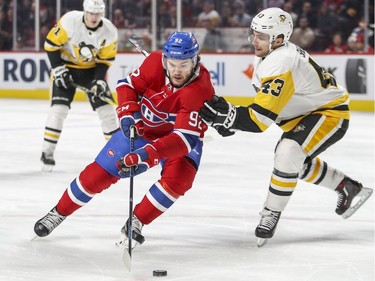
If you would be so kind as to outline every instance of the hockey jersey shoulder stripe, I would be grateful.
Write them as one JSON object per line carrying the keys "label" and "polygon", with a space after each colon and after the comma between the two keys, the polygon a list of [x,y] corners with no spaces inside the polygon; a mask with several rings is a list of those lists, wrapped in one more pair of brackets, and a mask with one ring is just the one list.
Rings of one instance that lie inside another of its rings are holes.
{"label": "hockey jersey shoulder stripe", "polygon": [[68,40],[68,35],[65,29],[59,23],[53,27],[49,32],[46,37],[46,39],[44,45],[44,49],[47,51],[54,51],[62,47]]}

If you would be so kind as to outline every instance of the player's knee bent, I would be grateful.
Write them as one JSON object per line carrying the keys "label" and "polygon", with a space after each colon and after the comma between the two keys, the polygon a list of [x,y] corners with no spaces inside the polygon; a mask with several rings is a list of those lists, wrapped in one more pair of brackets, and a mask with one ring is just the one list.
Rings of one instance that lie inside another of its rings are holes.
{"label": "player's knee bent", "polygon": [[163,181],[167,185],[169,189],[180,196],[183,196],[192,186],[196,173],[196,168],[192,164],[188,164],[185,168],[185,172],[183,176],[181,177],[176,177],[175,175],[169,176],[167,175],[163,175],[161,181]]}
{"label": "player's knee bent", "polygon": [[300,145],[296,141],[289,139],[283,139],[278,145],[275,152],[274,163],[274,168],[282,172],[287,173],[298,173],[302,170],[304,162],[306,158],[306,154]]}
{"label": "player's knee bent", "polygon": [[79,176],[80,183],[84,187],[87,192],[94,194],[99,193],[106,189],[119,180],[119,178],[111,175],[95,162],[93,162],[84,169]]}

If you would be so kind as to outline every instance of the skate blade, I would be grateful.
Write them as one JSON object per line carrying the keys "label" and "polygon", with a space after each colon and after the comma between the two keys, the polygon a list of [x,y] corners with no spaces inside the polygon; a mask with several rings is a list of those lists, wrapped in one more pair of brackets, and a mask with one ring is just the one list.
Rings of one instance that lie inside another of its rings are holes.
{"label": "skate blade", "polygon": [[257,238],[257,247],[259,248],[265,245],[268,241],[268,239],[262,238]]}
{"label": "skate blade", "polygon": [[43,164],[41,169],[43,172],[47,172],[49,173],[53,171],[54,165],[45,165]]}
{"label": "skate blade", "polygon": [[353,215],[369,198],[373,192],[373,189],[363,187],[361,191],[357,194],[355,198],[359,198],[359,200],[356,204],[352,206],[340,216],[342,216],[342,218],[346,219]]}

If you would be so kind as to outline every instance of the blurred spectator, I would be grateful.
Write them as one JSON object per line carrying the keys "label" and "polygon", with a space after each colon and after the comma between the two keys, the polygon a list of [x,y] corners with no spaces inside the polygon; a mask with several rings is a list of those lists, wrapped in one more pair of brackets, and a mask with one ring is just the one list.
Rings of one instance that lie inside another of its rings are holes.
{"label": "blurred spectator", "polygon": [[358,22],[358,11],[353,7],[344,5],[344,9],[343,10],[339,15],[338,19],[338,23],[339,31],[343,34],[343,38],[348,38],[352,30],[357,26]]}
{"label": "blurred spectator", "polygon": [[268,7],[272,7],[283,8],[284,2],[284,0],[268,0],[268,4],[267,5]]}
{"label": "blurred spectator", "polygon": [[169,12],[168,6],[164,2],[159,5],[158,6],[158,25],[161,29],[172,26],[172,17],[170,13]]}
{"label": "blurred spectator", "polygon": [[233,26],[233,14],[232,7],[228,4],[227,4],[223,6],[221,12],[221,26],[224,27],[229,27]]}
{"label": "blurred spectator", "polygon": [[203,25],[205,26],[207,32],[205,35],[201,49],[202,52],[222,52],[226,50],[226,44],[223,37],[222,38],[221,32],[217,29],[215,25],[217,23],[213,20],[207,19],[203,21]]}
{"label": "blurred spectator", "polygon": [[44,47],[44,43],[46,39],[46,37],[48,33],[51,28],[51,27],[45,24],[40,27],[39,45],[39,49],[42,50],[43,50]]}
{"label": "blurred spectator", "polygon": [[311,51],[311,49],[314,43],[315,39],[315,35],[313,29],[309,26],[309,22],[307,17],[301,17],[299,20],[299,27],[295,28],[291,36],[290,41],[295,44],[299,46],[303,49],[309,51]]}
{"label": "blurred spectator", "polygon": [[369,44],[373,46],[374,36],[374,34],[372,30],[368,28],[368,26],[367,22],[363,19],[362,19],[358,22],[358,26],[354,28],[348,38],[348,41],[356,42],[359,35],[362,35],[362,38],[365,38],[365,31],[367,28],[368,44]]}
{"label": "blurred spectator", "polygon": [[374,48],[370,46],[368,46],[368,50],[366,52],[365,48],[364,39],[364,35],[362,34],[358,34],[356,37],[351,39],[352,40],[349,45],[351,51],[355,53],[367,53],[374,54]]}
{"label": "blurred spectator", "polygon": [[133,28],[137,26],[135,16],[133,11],[128,9],[126,9],[124,15],[125,22],[124,20],[125,29],[126,28]]}
{"label": "blurred spectator", "polygon": [[260,1],[251,1],[247,0],[245,4],[245,9],[249,15],[253,17],[260,12],[262,6],[260,5]]}
{"label": "blurred spectator", "polygon": [[332,36],[338,29],[337,25],[338,21],[337,17],[328,7],[328,3],[322,3],[318,11],[317,16],[317,20],[315,32],[316,37],[315,42],[314,51],[324,51],[330,43]]}
{"label": "blurred spectator", "polygon": [[285,2],[282,9],[287,12],[291,15],[293,21],[293,25],[296,26],[297,24],[298,15],[294,12],[293,8],[294,6],[293,7],[293,2],[291,1],[287,1],[289,2]]}
{"label": "blurred spectator", "polygon": [[304,1],[302,5],[302,9],[298,16],[297,24],[299,25],[300,19],[303,18],[307,18],[309,23],[309,25],[311,28],[315,28],[316,26],[316,12],[315,14],[312,8],[312,5],[310,1]]}
{"label": "blurred spectator", "polygon": [[196,26],[198,21],[198,15],[201,13],[202,9],[202,4],[200,0],[183,0],[183,19],[182,17],[184,27],[189,27]]}
{"label": "blurred spectator", "polygon": [[125,28],[125,19],[123,13],[124,12],[120,9],[118,8],[113,11],[112,23],[119,29],[121,28]]}
{"label": "blurred spectator", "polygon": [[249,27],[251,23],[252,19],[252,17],[248,14],[245,11],[245,7],[243,2],[241,1],[236,1],[238,2],[234,3],[234,13],[233,17],[232,26],[239,27]]}
{"label": "blurred spectator", "polygon": [[336,14],[339,10],[339,9],[343,2],[345,2],[345,0],[324,0],[323,3],[325,3],[332,12]]}
{"label": "blurred spectator", "polygon": [[342,35],[341,33],[335,33],[332,38],[332,42],[325,50],[326,53],[336,54],[340,54],[348,52],[348,47],[345,43],[344,45]]}
{"label": "blurred spectator", "polygon": [[5,9],[0,9],[0,50],[11,50],[12,48],[12,37],[13,39],[12,32],[12,27],[11,22],[7,19],[7,15],[6,14]]}
{"label": "blurred spectator", "polygon": [[201,12],[198,16],[197,26],[200,27],[205,27],[206,23],[205,22],[206,20],[210,20],[211,25],[216,28],[219,25],[221,18],[219,14],[214,8],[214,6],[212,0],[205,0],[203,4],[203,12]]}
{"label": "blurred spectator", "polygon": [[176,5],[172,5],[169,7],[170,21],[170,27],[176,27],[177,25],[177,21],[176,17],[177,13],[177,9]]}
{"label": "blurred spectator", "polygon": [[8,5],[6,1],[4,0],[0,0],[0,12],[2,11],[3,13],[4,11],[5,15],[8,8]]}

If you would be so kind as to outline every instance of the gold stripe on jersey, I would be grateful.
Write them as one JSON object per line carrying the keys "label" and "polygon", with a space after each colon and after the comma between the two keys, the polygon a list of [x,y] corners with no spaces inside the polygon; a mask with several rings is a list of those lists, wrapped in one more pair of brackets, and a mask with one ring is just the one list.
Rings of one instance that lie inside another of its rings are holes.
{"label": "gold stripe on jersey", "polygon": [[[331,109],[329,110],[323,110],[310,113],[313,114],[320,114],[329,117],[341,118],[349,120],[350,118],[350,112],[348,109],[344,110],[339,110]],[[306,115],[305,115],[288,121],[283,121],[282,125],[278,124],[281,129],[285,132],[288,132],[292,130]]]}
{"label": "gold stripe on jersey", "polygon": [[302,147],[307,154],[311,155],[318,149],[333,135],[337,132],[341,126],[343,119],[335,117],[326,116],[322,115],[318,123],[317,122],[312,131],[310,132],[309,136],[302,145]]}
{"label": "gold stripe on jersey", "polygon": [[101,63],[107,63],[103,60],[114,60],[117,53],[117,41],[114,41],[109,45],[102,48],[100,50],[98,54],[98,58],[97,61]]}
{"label": "gold stripe on jersey", "polygon": [[68,40],[68,35],[65,29],[61,26],[60,22],[58,22],[49,32],[46,37],[46,40],[44,45],[44,49],[47,51],[55,51],[60,49]]}
{"label": "gold stripe on jersey", "polygon": [[275,121],[277,117],[288,102],[294,93],[295,89],[292,74],[290,70],[286,72],[275,76],[266,77],[262,78],[261,85],[262,85],[254,99],[254,104],[258,105],[249,109],[249,113],[251,118],[258,126],[263,132]]}

